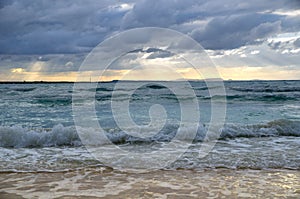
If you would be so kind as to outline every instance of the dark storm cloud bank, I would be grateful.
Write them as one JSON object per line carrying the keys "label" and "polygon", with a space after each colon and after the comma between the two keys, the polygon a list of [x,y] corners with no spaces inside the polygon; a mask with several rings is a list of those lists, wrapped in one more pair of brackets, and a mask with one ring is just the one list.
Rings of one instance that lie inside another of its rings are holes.
{"label": "dark storm cloud bank", "polygon": [[219,17],[214,19],[209,22],[204,30],[195,29],[195,30],[191,32],[191,36],[198,41],[201,41],[201,44],[207,48],[212,49],[231,49],[239,47],[244,45],[256,43],[259,39],[263,39],[271,35],[280,31],[281,25],[280,16],[273,15],[259,14],[249,14],[245,15],[238,15],[226,17]]}
{"label": "dark storm cloud bank", "polygon": [[108,35],[115,31],[119,30],[120,23],[120,19],[124,15],[124,11],[114,6],[116,2],[112,1],[49,1],[16,1],[1,5],[0,14],[1,19],[0,24],[0,53],[13,54],[32,54],[65,53],[71,53],[86,52],[104,39]]}
{"label": "dark storm cloud bank", "polygon": [[[88,52],[100,42],[106,38],[123,30],[131,28],[148,26],[169,27],[190,35],[208,49],[230,49],[259,42],[270,36],[280,32],[291,31],[300,31],[299,17],[290,17],[271,13],[276,10],[282,10],[286,11],[300,8],[300,1],[294,0],[284,0],[280,1],[268,0],[255,0],[247,2],[239,0],[185,1],[173,1],[169,0],[157,1],[144,0],[135,2],[124,1],[123,5],[118,1],[98,1],[94,0],[82,1],[71,0],[63,1],[12,1],[2,0],[0,4],[0,54],[70,54]],[[198,20],[203,21],[201,25],[191,23]],[[157,56],[169,56],[160,52],[156,52]],[[189,28],[184,28],[190,23]]]}

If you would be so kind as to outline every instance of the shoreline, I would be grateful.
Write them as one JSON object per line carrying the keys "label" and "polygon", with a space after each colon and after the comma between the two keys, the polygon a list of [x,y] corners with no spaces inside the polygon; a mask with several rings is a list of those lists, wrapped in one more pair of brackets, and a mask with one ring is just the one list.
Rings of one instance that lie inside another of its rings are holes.
{"label": "shoreline", "polygon": [[115,171],[111,169],[98,170],[96,169],[88,169],[71,172],[57,173],[0,173],[1,184],[0,187],[0,198],[32,198],[36,197],[41,198],[97,198],[205,198],[209,197],[226,198],[239,198],[243,197],[248,198],[270,198],[283,197],[300,198],[300,170],[276,169],[260,170],[242,169],[244,170],[221,169],[212,169],[199,171],[191,170],[159,170],[146,173],[127,173]]}

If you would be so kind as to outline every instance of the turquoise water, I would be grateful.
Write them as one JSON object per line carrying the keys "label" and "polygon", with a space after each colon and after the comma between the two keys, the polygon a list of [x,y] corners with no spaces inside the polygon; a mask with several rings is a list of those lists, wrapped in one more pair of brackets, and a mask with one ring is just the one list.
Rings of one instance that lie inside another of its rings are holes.
{"label": "turquoise water", "polygon": [[[189,83],[194,91],[199,104],[200,112],[200,118],[198,131],[193,143],[180,159],[168,166],[172,168],[191,168],[195,169],[223,167],[228,168],[254,168],[258,169],[271,168],[277,168],[300,169],[300,81],[230,81],[224,82],[226,93],[226,103],[223,99],[224,96],[215,95],[211,96],[208,91],[219,88],[207,88],[205,82],[198,82],[194,81]],[[82,167],[101,166],[102,163],[94,159],[85,149],[77,135],[73,118],[72,106],[73,84],[68,83],[34,84],[0,84],[0,155],[0,171],[27,171],[36,170],[50,171],[74,169]],[[125,87],[119,90],[114,88],[116,82],[98,84],[95,95],[96,119],[105,130],[107,136],[115,145],[130,147],[138,150],[154,143],[160,145],[169,142],[173,139],[180,124],[181,115],[180,102],[187,100],[191,96],[177,96],[169,89],[163,86],[158,82],[145,82],[145,85],[134,91],[132,95],[127,95],[137,82],[125,82]],[[129,135],[122,131],[115,122],[111,108],[112,99],[120,102],[129,100],[129,113],[133,121],[138,125],[145,125],[150,122],[149,110],[152,105],[159,104],[164,107],[167,117],[164,127],[152,136],[145,138],[141,138]],[[220,129],[221,135],[218,142],[211,153],[203,159],[197,156],[199,147],[207,141],[205,137],[211,114],[211,102],[212,98],[220,106],[226,104],[226,119],[224,127]],[[174,82],[174,87],[182,85]],[[84,96],[80,103],[85,103]],[[84,92],[94,92],[94,90],[88,90]],[[111,155],[107,151],[107,156]]]}

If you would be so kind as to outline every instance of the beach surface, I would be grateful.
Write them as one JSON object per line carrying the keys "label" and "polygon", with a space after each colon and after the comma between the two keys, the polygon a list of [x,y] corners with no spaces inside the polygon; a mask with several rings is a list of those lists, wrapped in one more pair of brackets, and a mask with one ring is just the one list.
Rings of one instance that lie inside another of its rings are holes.
{"label": "beach surface", "polygon": [[82,198],[296,198],[300,198],[300,172],[295,170],[248,170],[212,169],[199,171],[191,170],[161,170],[144,173],[127,173],[115,171],[111,169],[86,169],[76,171],[63,173],[59,172],[55,173],[44,172],[36,173],[4,173],[0,174],[1,185],[0,186],[0,198]]}

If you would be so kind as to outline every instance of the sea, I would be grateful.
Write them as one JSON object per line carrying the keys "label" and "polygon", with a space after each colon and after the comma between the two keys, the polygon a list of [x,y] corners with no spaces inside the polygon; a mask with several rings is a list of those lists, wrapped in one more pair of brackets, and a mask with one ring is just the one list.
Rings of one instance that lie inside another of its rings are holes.
{"label": "sea", "polygon": [[[231,168],[253,168],[257,169],[274,168],[300,169],[300,81],[225,81],[226,95],[226,119],[217,144],[208,156],[203,158],[197,158],[197,146],[205,142],[204,137],[205,132],[199,128],[191,147],[183,154],[183,158],[174,163],[170,168],[214,168],[218,167]],[[85,150],[77,133],[73,118],[72,105],[73,83],[41,83],[25,84],[0,84],[0,104],[1,108],[0,119],[0,172],[15,171],[53,171],[73,169],[101,164]],[[120,91],[112,97],[116,82],[99,83],[95,93],[96,108],[98,120],[106,131],[107,136],[115,145],[141,145],[153,142],[170,142],[176,133],[180,120],[180,98],[158,82],[146,82],[130,96],[127,91]],[[149,107],[154,104],[160,104],[165,108],[168,115],[168,120],[163,129],[155,135],[144,139],[128,135],[118,128],[111,110],[111,100],[129,100],[129,110],[133,120],[139,125],[149,123]],[[194,90],[199,104],[200,116],[199,126],[207,125],[210,121],[210,103],[212,98],[219,98],[223,96],[211,96],[205,83],[200,81],[189,82]],[[126,82],[126,87],[130,89],[136,82]]]}
{"label": "sea", "polygon": [[[155,172],[175,170],[185,172],[189,170],[200,172],[206,170],[218,172],[224,168],[227,172],[245,170],[252,172],[269,170],[294,171],[299,174],[300,166],[300,81],[293,80],[271,81],[254,80],[252,81],[224,81],[225,96],[212,95],[217,87],[209,87],[205,81],[189,81],[188,85],[193,89],[197,101],[200,114],[197,131],[188,148],[182,152],[178,159]],[[0,173],[65,173],[89,169],[98,171],[102,169],[111,172],[119,172],[112,166],[96,158],[89,152],[78,134],[74,120],[74,102],[73,97],[75,92],[73,83],[51,83],[43,82],[25,83],[0,83]],[[118,147],[128,147],[132,150],[143,150],[150,146],[159,147],[174,140],[181,121],[181,101],[190,100],[175,94],[161,82],[157,81],[137,82],[143,86],[136,88],[137,81],[123,81],[123,89],[116,89],[117,81],[98,83],[97,88],[83,91],[93,93],[95,99],[94,104],[96,113],[94,118],[104,130],[105,134],[112,144]],[[146,136],[142,137],[127,134],[118,124],[115,120],[114,115],[117,110],[112,111],[112,101],[120,103],[127,101],[129,105],[128,112],[133,122],[137,125],[148,125],[151,121],[149,111],[151,106],[159,104],[163,108],[167,118],[163,127],[156,132],[147,129]],[[207,135],[207,127],[211,121],[211,110],[212,100],[217,104],[226,107],[224,124],[217,130],[219,136],[215,142],[214,146],[206,156],[199,156],[201,146],[208,142]],[[178,84],[179,89],[185,89],[180,82],[171,82],[175,88]],[[81,103],[83,107],[86,99],[82,97]],[[103,150],[103,156],[112,154]],[[152,132],[148,137],[147,132]],[[185,131],[189,131],[188,126]]]}

